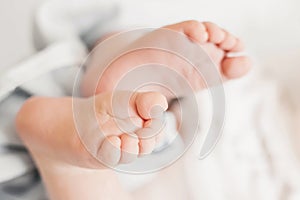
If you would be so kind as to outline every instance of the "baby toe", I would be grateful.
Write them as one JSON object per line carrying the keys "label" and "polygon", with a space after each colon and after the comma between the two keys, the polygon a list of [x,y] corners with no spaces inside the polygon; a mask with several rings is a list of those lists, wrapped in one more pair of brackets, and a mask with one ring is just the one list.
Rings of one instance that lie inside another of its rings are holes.
{"label": "baby toe", "polygon": [[109,136],[103,141],[98,151],[97,155],[97,159],[102,163],[107,166],[111,167],[115,166],[119,163],[121,156],[121,141],[119,137],[115,136]]}
{"label": "baby toe", "polygon": [[238,78],[242,76],[248,72],[251,68],[252,67],[252,63],[249,57],[243,56],[239,56],[241,57],[229,57],[224,59],[222,63],[222,71],[225,76],[230,79],[234,78]]}
{"label": "baby toe", "polygon": [[231,34],[225,31],[225,35],[226,34],[224,39],[219,45],[220,48],[226,51],[228,51],[235,47],[235,46],[237,43],[237,38],[235,37]]}
{"label": "baby toe", "polygon": [[208,33],[208,41],[212,43],[217,44],[221,43],[225,38],[225,34],[226,35],[224,31],[219,27],[215,24],[210,22],[204,22],[203,24],[205,25]]}
{"label": "baby toe", "polygon": [[120,164],[125,164],[133,162],[137,157],[139,153],[139,142],[138,138],[130,135],[124,134],[122,135],[121,136],[121,153]]}
{"label": "baby toe", "polygon": [[146,120],[157,117],[161,117],[164,111],[166,111],[168,107],[168,105],[166,97],[161,94],[157,92],[146,92],[144,93],[138,93],[136,97],[136,105],[138,113],[141,117],[142,118]]}
{"label": "baby toe", "polygon": [[201,44],[207,42],[208,38],[208,34],[206,30],[206,28],[204,24],[195,20],[191,20],[189,21],[183,22],[183,30],[186,35],[190,38],[196,42],[200,43]]}
{"label": "baby toe", "polygon": [[139,153],[140,155],[144,155],[151,154],[155,147],[156,143],[156,138],[152,137],[154,138],[142,139],[140,139],[139,144]]}

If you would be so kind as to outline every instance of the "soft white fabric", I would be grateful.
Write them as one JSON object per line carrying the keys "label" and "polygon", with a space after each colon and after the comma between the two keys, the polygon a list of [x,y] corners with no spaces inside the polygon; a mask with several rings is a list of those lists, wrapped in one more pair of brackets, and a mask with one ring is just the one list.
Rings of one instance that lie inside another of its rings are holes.
{"label": "soft white fabric", "polygon": [[[289,131],[289,124],[284,119],[286,116],[281,108],[282,104],[279,100],[282,93],[279,87],[270,81],[263,81],[258,79],[258,74],[254,73],[245,79],[236,81],[226,84],[226,119],[223,134],[213,153],[205,159],[197,162],[195,158],[198,152],[198,148],[201,140],[197,140],[187,154],[185,160],[186,171],[191,199],[208,199],[221,200],[228,199],[263,200],[267,199],[278,200],[282,199],[289,200],[295,200],[300,198],[300,161],[290,139],[290,135],[294,133]],[[199,110],[203,110],[201,104]]]}

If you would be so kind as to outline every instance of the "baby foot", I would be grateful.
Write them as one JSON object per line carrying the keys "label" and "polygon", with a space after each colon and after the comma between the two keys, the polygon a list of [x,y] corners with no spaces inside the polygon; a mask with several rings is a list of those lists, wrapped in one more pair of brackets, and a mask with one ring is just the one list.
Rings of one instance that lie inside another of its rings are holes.
{"label": "baby foot", "polygon": [[246,56],[230,56],[230,53],[236,53],[244,51],[244,46],[241,40],[233,35],[227,31],[221,28],[215,24],[210,22],[203,22],[203,23],[193,20],[172,25],[166,26],[164,28],[184,33],[187,36],[192,40],[201,45],[203,49],[207,52],[210,57],[219,68],[222,76],[227,79],[239,78],[247,73],[251,67],[252,64],[250,58]]}
{"label": "baby foot", "polygon": [[[187,21],[163,27],[146,35],[129,45],[130,46],[144,46],[141,44],[151,44],[166,43],[169,39],[166,34],[163,34],[162,29],[168,29],[184,35],[189,38],[192,42],[198,43],[207,53],[211,59],[218,68],[219,74],[223,80],[227,80],[241,77],[247,73],[252,66],[250,59],[246,56],[235,56],[231,53],[238,53],[243,51],[244,47],[240,39],[237,38],[225,30],[210,22],[203,22],[203,23],[192,20],[193,21]],[[96,48],[90,60],[88,69],[83,80],[82,89],[83,94],[89,96],[95,93],[112,90],[118,83],[123,76],[132,71],[135,67],[150,63],[158,63],[169,67],[180,73],[192,86],[195,91],[199,91],[205,87],[201,76],[197,73],[195,73],[195,68],[185,61],[176,55],[172,55],[167,52],[154,49],[143,49],[125,54],[112,63],[105,71],[102,75],[100,81],[98,75],[100,70],[104,70],[101,66],[102,63],[98,60],[103,52],[97,52]],[[160,78],[162,83],[167,81],[168,79],[170,83],[177,84],[168,73],[156,73]],[[145,91],[158,91],[164,94],[165,96],[170,97],[170,94],[166,92],[163,88],[149,87]],[[199,63],[203,65],[207,63]]]}
{"label": "baby foot", "polygon": [[[95,168],[111,166],[133,162],[139,155],[150,154],[163,133],[162,129],[163,123],[161,116],[168,106],[166,99],[163,95],[154,92],[140,93],[133,93],[122,91],[113,93],[103,93],[95,96],[95,99],[74,99],[82,109],[93,107],[93,109],[86,112],[82,111],[80,114],[84,120],[82,124],[86,126],[84,130],[92,130],[91,127],[95,127],[91,120],[87,117],[95,115],[98,123],[96,137],[85,140],[85,134],[91,137],[90,133],[78,132],[78,122],[74,117],[71,98],[48,98],[36,97],[27,101],[23,106],[17,115],[16,124],[17,129],[21,137],[33,156],[38,165],[44,166],[53,161],[86,168]],[[95,113],[88,113],[91,111],[95,111]],[[96,147],[94,152],[93,147]],[[102,166],[99,161],[104,165]]]}
{"label": "baby foot", "polygon": [[[146,155],[151,153],[154,149],[159,139],[163,133],[163,114],[167,109],[168,105],[165,97],[157,92],[135,93],[119,91],[112,95],[112,93],[101,94],[96,97],[96,104],[100,108],[98,118],[99,127],[103,134],[107,137],[102,141],[100,146],[97,151],[97,158],[101,161],[111,166],[133,162],[137,157],[139,155]],[[117,100],[116,104],[109,102],[114,102],[113,98]]]}

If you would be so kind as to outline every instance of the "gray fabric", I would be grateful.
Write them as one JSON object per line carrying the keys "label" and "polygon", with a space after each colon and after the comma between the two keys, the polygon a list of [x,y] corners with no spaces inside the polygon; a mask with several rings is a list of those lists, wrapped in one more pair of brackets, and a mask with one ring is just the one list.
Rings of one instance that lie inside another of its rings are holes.
{"label": "gray fabric", "polygon": [[0,146],[8,144],[11,145],[21,145],[21,141],[20,140],[17,136],[14,125],[14,119],[16,114],[26,99],[30,97],[32,95],[19,88],[12,93],[12,94],[1,101],[0,102],[0,117],[1,121],[0,132]]}
{"label": "gray fabric", "polygon": [[[29,98],[35,94],[20,87],[0,102],[0,122],[1,120],[0,129],[0,168],[1,172],[0,177],[0,200],[20,199],[25,200],[43,200],[47,199],[45,193],[42,182],[31,158],[18,136],[15,129],[14,122],[18,111],[24,102]],[[48,76],[53,78],[46,79],[41,83],[45,83],[45,80],[50,80],[56,82],[64,92],[65,95],[72,95],[72,89],[71,85],[73,84],[72,77],[75,77],[77,69],[65,67],[63,68],[49,73]],[[53,89],[52,87],[48,88],[49,84],[41,84],[40,78],[30,81],[35,87],[47,89]],[[58,92],[56,96],[62,96]],[[64,82],[70,82],[68,84]]]}
{"label": "gray fabric", "polygon": [[0,199],[3,200],[45,200],[49,199],[47,198],[45,190],[37,170],[33,170],[21,176],[6,182],[2,183],[0,183]]}
{"label": "gray fabric", "polygon": [[[0,169],[2,176],[5,168],[10,175],[3,175],[2,180],[0,175],[0,200],[43,200],[47,199],[45,193],[42,182],[34,165],[26,149],[22,144],[16,133],[14,126],[14,120],[17,113],[21,106],[31,95],[54,96],[71,95],[73,83],[79,69],[73,66],[61,66],[61,69],[45,74],[40,75],[36,80],[29,81],[24,84],[22,90],[20,87],[4,99],[0,99]],[[93,46],[94,42],[102,35],[112,31],[118,30],[120,27],[117,22],[118,15],[119,11],[117,6],[113,5],[104,8],[100,2],[101,10],[96,12],[92,26],[84,30],[81,30],[81,25],[87,25],[84,23],[80,25],[80,21],[84,16],[80,16],[80,20],[72,19],[73,15],[60,18],[54,18],[65,22],[66,20],[70,23],[71,27],[77,27],[73,30],[79,30],[78,35],[88,47]],[[41,24],[35,24],[34,37],[40,41],[35,41],[38,47],[46,47],[53,42],[59,41],[63,38],[55,38],[51,33],[59,32],[58,36],[65,31],[65,26],[60,27],[59,31],[49,32],[41,32],[47,23],[47,19],[52,22],[53,15],[57,16],[56,6],[51,4],[47,5],[43,8],[52,8],[49,15],[49,9],[43,13],[43,9],[39,9],[37,17],[49,17]],[[69,10],[72,14],[74,8],[73,7]],[[69,39],[68,32],[65,37]],[[17,165],[12,164],[13,160]],[[65,9],[60,9],[65,13]],[[75,5],[75,11],[78,11]],[[53,25],[53,22],[47,25]],[[38,68],[44,66],[35,66]],[[24,74],[19,75],[24,76]]]}
{"label": "gray fabric", "polygon": [[[14,119],[17,112],[25,100],[32,95],[25,91],[20,88],[18,88],[9,96],[3,100],[0,104],[0,114],[1,122],[0,131],[1,135],[0,154],[1,159],[0,160],[1,165],[2,173],[6,173],[8,169],[15,170],[9,175],[11,176],[17,176],[12,179],[1,183],[0,184],[0,200],[43,200],[47,199],[39,176],[29,155],[26,149],[22,144],[16,133],[14,126]],[[6,162],[5,155],[6,157],[10,156],[14,157],[14,160],[19,160],[20,163],[24,164],[19,167],[12,167],[13,162]],[[10,179],[8,175],[3,178]]]}

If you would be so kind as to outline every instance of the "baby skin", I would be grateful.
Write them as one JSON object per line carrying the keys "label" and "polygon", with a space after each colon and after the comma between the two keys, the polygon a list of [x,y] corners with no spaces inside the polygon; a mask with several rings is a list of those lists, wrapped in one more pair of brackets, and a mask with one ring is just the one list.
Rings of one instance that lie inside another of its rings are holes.
{"label": "baby skin", "polygon": [[[224,80],[228,80],[241,77],[247,73],[252,64],[248,56],[230,56],[234,53],[238,53],[244,51],[244,46],[240,39],[237,38],[228,32],[214,24],[209,22],[205,22],[201,23],[193,20],[163,27],[155,31],[149,33],[129,44],[127,49],[131,49],[143,47],[149,44],[163,44],[163,47],[173,51],[176,41],[181,39],[180,35],[187,38],[192,42],[198,44],[207,54],[211,59],[217,68],[220,77]],[[196,92],[205,88],[204,81],[199,72],[197,72],[193,66],[180,57],[174,54],[156,49],[143,48],[136,51],[131,51],[115,60],[107,67],[103,65],[99,59],[103,53],[101,50],[97,51],[93,51],[88,68],[82,82],[82,95],[89,96],[105,91],[109,91],[116,87],[124,75],[129,74],[136,67],[151,63],[158,63],[167,67],[181,75],[185,81],[189,83],[194,91]],[[170,78],[170,71],[158,71],[156,74],[158,83],[162,84],[166,83],[167,87],[176,88],[176,86],[180,87],[181,82]],[[147,91],[158,91],[164,94],[169,99],[176,97],[162,88],[152,87],[147,87]],[[178,42],[177,46],[187,45],[187,42]],[[145,72],[145,74],[138,74],[137,76],[147,77],[149,73]],[[200,63],[205,66],[210,63]],[[125,48],[121,44],[119,48]],[[177,94],[178,95],[187,95],[185,94]],[[106,68],[103,73],[103,68]]]}
{"label": "baby skin", "polygon": [[[110,69],[106,71],[103,77],[105,81],[98,83],[95,94],[92,89],[96,79],[97,65],[91,64],[84,77],[82,85],[86,98],[76,99],[77,104],[83,108],[94,107],[94,113],[96,117],[100,136],[93,145],[97,147],[96,155],[92,155],[87,149],[81,140],[75,122],[71,97],[58,98],[36,97],[29,99],[21,108],[16,119],[17,130],[36,163],[44,180],[50,199],[70,199],[74,200],[89,199],[133,199],[120,185],[113,171],[106,168],[108,167],[133,162],[140,155],[150,154],[163,136],[163,130],[158,129],[163,123],[161,117],[168,108],[168,99],[173,97],[159,89],[155,91],[141,92],[111,91],[116,84],[117,80],[133,66],[155,60],[157,62],[173,66],[189,80],[193,79],[184,64],[177,65],[173,63],[161,53],[140,51],[135,53],[126,55],[111,65]],[[247,73],[251,66],[249,57],[229,57],[227,53],[244,51],[241,41],[226,31],[211,23],[202,23],[195,21],[187,21],[180,23],[163,27],[183,34],[192,41],[201,45],[218,67],[221,76],[225,80],[241,77]],[[149,42],[160,40],[159,35],[150,33],[144,36]],[[204,88],[200,81],[190,81],[196,91]],[[123,124],[135,124],[127,130],[121,129],[116,122]],[[129,111],[127,116],[118,116],[118,112],[112,111],[125,109]],[[118,108],[111,103],[115,96],[118,100]],[[86,122],[87,130],[94,125]],[[146,52],[150,56],[144,56]]]}

